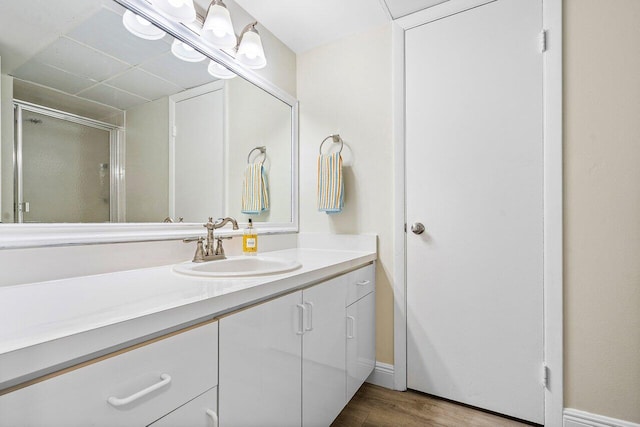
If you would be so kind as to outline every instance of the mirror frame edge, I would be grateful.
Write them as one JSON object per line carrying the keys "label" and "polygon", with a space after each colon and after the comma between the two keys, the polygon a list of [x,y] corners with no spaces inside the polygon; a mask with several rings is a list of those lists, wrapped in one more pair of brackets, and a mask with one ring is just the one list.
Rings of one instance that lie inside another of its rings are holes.
{"label": "mirror frame edge", "polygon": [[[202,225],[197,223],[178,224],[154,223],[94,223],[90,224],[70,223],[30,224],[10,224],[0,223],[0,249],[10,249],[78,245],[176,240],[204,234]],[[291,107],[291,144],[291,221],[282,223],[257,223],[261,234],[276,234],[297,233],[299,229],[298,150],[299,138],[299,103],[297,99],[268,80],[240,64],[207,43],[186,26],[172,22],[154,10],[151,5],[144,0],[112,0],[122,6],[142,16],[162,29],[175,38],[187,43],[200,52],[231,70],[239,76],[275,97]],[[223,236],[238,235],[239,232],[224,229],[217,233]]]}

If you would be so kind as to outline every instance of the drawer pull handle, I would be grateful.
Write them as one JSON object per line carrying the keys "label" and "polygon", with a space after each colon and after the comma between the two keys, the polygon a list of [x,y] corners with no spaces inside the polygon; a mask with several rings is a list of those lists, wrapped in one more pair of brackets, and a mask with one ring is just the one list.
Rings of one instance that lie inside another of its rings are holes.
{"label": "drawer pull handle", "polygon": [[216,412],[210,409],[206,409],[206,414],[211,418],[212,422],[212,427],[218,427],[218,417]]}
{"label": "drawer pull handle", "polygon": [[355,332],[356,334],[355,325],[355,318],[352,316],[347,316],[348,324],[348,326],[347,339],[351,339],[355,338]]}
{"label": "drawer pull handle", "polygon": [[306,306],[302,304],[295,304],[298,309],[298,329],[296,333],[298,335],[303,335],[305,331],[304,324],[304,319],[306,310]]}
{"label": "drawer pull handle", "polygon": [[149,387],[131,395],[125,398],[109,397],[108,399],[108,403],[115,407],[126,405],[143,397],[154,391],[167,385],[172,381],[171,376],[167,374],[161,374],[160,379],[162,380]]}
{"label": "drawer pull handle", "polygon": [[359,286],[364,286],[369,284],[370,282],[371,284],[370,280],[363,280],[356,283]]}
{"label": "drawer pull handle", "polygon": [[308,317],[307,315],[308,322],[308,326],[305,327],[305,331],[312,331],[313,329],[313,303],[311,302],[305,302],[304,305],[308,307]]}

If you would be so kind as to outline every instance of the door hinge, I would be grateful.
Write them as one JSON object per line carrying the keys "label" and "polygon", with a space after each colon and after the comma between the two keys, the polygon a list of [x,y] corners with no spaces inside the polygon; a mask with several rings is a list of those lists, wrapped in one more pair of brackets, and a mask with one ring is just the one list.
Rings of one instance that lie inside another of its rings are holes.
{"label": "door hinge", "polygon": [[547,30],[542,30],[539,36],[539,44],[540,52],[543,53],[547,51]]}
{"label": "door hinge", "polygon": [[29,213],[30,211],[30,203],[28,202],[22,202],[24,203],[19,203],[17,204],[17,208],[18,212],[23,213]]}
{"label": "door hinge", "polygon": [[405,222],[404,227],[404,231],[406,234],[407,230],[407,225]]}
{"label": "door hinge", "polygon": [[173,135],[171,136],[176,137],[177,135],[177,126],[174,125],[172,129],[172,130]]}
{"label": "door hinge", "polygon": [[542,383],[544,388],[548,388],[549,382],[549,376],[550,372],[549,371],[549,367],[545,364],[543,364],[542,369]]}

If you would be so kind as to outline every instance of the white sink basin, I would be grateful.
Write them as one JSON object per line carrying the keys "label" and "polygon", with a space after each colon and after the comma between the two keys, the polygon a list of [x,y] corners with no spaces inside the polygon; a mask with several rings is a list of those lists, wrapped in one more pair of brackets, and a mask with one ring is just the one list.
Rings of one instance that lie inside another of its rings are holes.
{"label": "white sink basin", "polygon": [[296,261],[260,256],[241,256],[237,257],[228,257],[227,259],[198,263],[192,262],[174,265],[173,269],[175,272],[187,275],[205,277],[220,277],[231,278],[236,277],[259,276],[282,273],[294,270],[301,267],[300,263]]}

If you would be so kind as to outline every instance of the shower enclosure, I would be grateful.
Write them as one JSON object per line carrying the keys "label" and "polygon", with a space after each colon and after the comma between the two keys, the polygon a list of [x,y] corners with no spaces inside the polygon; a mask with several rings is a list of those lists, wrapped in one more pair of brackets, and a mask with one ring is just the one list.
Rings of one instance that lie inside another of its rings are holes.
{"label": "shower enclosure", "polygon": [[120,132],[118,127],[105,123],[64,112],[20,101],[14,101],[15,125],[14,178],[14,189],[15,223],[87,223],[116,222],[124,220],[121,210],[121,185]]}

